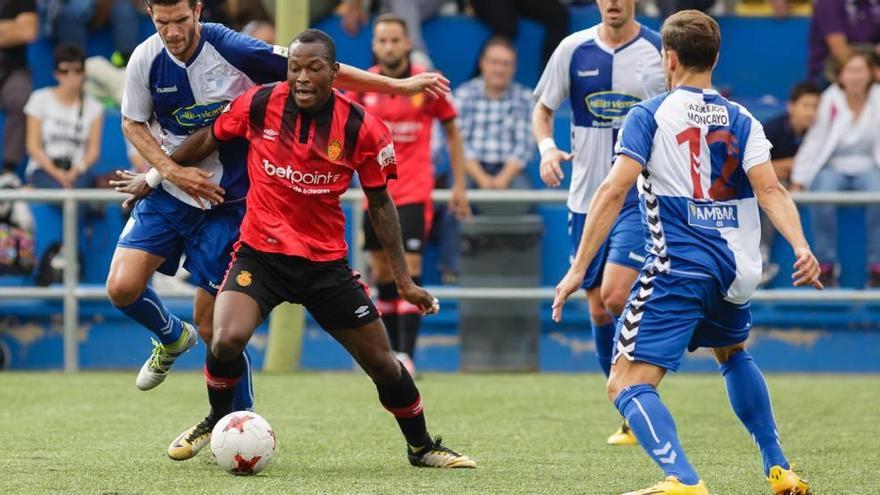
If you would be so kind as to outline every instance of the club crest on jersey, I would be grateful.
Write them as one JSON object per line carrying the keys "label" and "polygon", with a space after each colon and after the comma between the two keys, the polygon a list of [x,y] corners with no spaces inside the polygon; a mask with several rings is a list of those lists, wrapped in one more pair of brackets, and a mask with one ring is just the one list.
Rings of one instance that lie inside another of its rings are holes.
{"label": "club crest on jersey", "polygon": [[245,270],[241,270],[236,277],[236,282],[239,286],[244,287],[249,287],[252,283],[252,275],[249,271]]}
{"label": "club crest on jersey", "polygon": [[419,94],[412,95],[410,98],[411,103],[413,107],[418,108],[419,108],[423,105],[424,101],[424,94],[422,93],[417,93]]}
{"label": "club crest on jersey", "polygon": [[585,104],[590,113],[599,118],[610,120],[616,120],[625,117],[629,110],[642,100],[638,97],[614,91],[600,91],[585,96]]}
{"label": "club crest on jersey", "polygon": [[178,124],[184,127],[196,127],[201,128],[211,123],[222,113],[228,102],[226,101],[220,101],[201,105],[197,104],[179,108],[175,110],[172,114]]}
{"label": "club crest on jersey", "polygon": [[739,228],[737,205],[733,204],[716,203],[708,204],[697,204],[692,202],[688,202],[688,222],[690,226],[709,229],[728,228]]}
{"label": "club crest on jersey", "polygon": [[333,139],[329,144],[327,150],[327,155],[329,160],[334,161],[338,160],[341,156],[342,152],[342,145],[338,139]]}

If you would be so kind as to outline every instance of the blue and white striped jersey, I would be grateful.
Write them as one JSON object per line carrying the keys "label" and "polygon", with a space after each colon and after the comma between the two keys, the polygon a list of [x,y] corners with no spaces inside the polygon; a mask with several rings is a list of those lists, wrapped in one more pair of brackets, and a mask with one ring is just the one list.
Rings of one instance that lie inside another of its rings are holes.
{"label": "blue and white striped jersey", "polygon": [[758,206],[746,173],[752,167],[770,160],[771,145],[764,135],[763,127],[745,108],[726,99],[713,90],[680,87],[634,106],[626,117],[616,150],[638,161],[644,168],[639,184],[649,252],[656,270],[683,276],[718,279],[726,300],[735,303],[745,303],[759,284],[761,274],[760,233]]}
{"label": "blue and white striped jersey", "polygon": [[[194,131],[212,123],[230,101],[255,85],[287,79],[286,48],[274,46],[240,34],[219,24],[203,23],[198,47],[191,60],[185,63],[176,58],[167,51],[157,32],[138,46],[133,53],[126,69],[122,111],[124,117],[141,122],[156,122],[160,130],[158,138],[163,149],[170,154]],[[225,189],[227,202],[244,198],[248,185],[246,165],[247,143],[241,140],[221,144],[217,152],[199,164],[202,169],[215,173],[212,179]],[[192,206],[198,206],[190,196],[166,181],[161,184],[171,195]]]}
{"label": "blue and white striped jersey", "polygon": [[[606,46],[598,36],[600,25],[571,34],[562,41],[551,57],[534,92],[540,103],[555,111],[567,99],[570,103],[572,111],[571,134],[573,159],[568,204],[568,208],[575,213],[586,213],[594,192],[608,174],[613,163],[614,140],[626,114],[634,104],[665,91],[665,78],[662,68],[660,51],[661,41],[659,34],[643,26],[638,36],[623,46],[613,49]],[[633,193],[629,201],[636,201]]]}

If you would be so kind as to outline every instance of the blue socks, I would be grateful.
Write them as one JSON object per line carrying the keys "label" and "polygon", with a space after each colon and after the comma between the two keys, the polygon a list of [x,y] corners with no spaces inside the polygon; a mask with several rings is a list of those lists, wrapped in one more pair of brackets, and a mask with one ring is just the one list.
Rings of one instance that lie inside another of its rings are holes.
{"label": "blue socks", "polygon": [[[124,307],[116,308],[148,329],[164,344],[172,344],[178,341],[182,332],[182,324],[180,319],[170,313],[155,291],[149,285],[142,295],[133,303]],[[253,410],[254,398],[251,373],[251,359],[246,348],[244,354],[245,367],[241,378],[236,385],[233,406],[235,411],[244,410]]]}
{"label": "blue socks", "polygon": [[770,467],[777,465],[789,470],[789,464],[782,452],[767,386],[763,376],[749,353],[742,351],[732,355],[727,362],[720,366],[720,370],[725,380],[729,399],[732,408],[746,428],[759,448],[762,456],[765,475],[769,473]]}
{"label": "blue socks", "polygon": [[239,381],[236,385],[234,391],[233,411],[245,411],[243,410],[253,411],[254,405],[254,395],[252,381],[252,361],[246,347],[243,352],[244,365],[244,369]]}
{"label": "blue socks", "polygon": [[648,454],[667,476],[674,476],[687,485],[696,485],[699,481],[699,477],[689,462],[680,444],[673,418],[661,400],[654,387],[645,383],[625,388],[618,394],[615,404],[620,413],[624,416],[639,442]]}
{"label": "blue socks", "polygon": [[591,322],[597,358],[602,369],[606,377],[609,377],[614,345],[614,341],[617,318],[615,316],[610,323],[604,325],[600,325],[592,321]]}
{"label": "blue socks", "polygon": [[147,288],[135,302],[125,307],[115,306],[124,314],[141,324],[157,336],[162,344],[171,344],[177,342],[181,334],[182,326],[180,319],[170,313],[155,291],[147,285]]}

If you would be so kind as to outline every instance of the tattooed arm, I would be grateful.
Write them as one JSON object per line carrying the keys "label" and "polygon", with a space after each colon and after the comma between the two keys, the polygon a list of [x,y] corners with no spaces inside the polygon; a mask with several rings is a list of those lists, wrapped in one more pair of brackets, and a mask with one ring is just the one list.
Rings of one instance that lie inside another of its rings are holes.
{"label": "tattooed arm", "polygon": [[386,253],[395,283],[402,298],[413,304],[419,306],[424,314],[436,313],[439,309],[439,302],[425,290],[414,283],[409,273],[406,261],[397,210],[385,188],[364,189],[367,198],[369,217],[375,232]]}

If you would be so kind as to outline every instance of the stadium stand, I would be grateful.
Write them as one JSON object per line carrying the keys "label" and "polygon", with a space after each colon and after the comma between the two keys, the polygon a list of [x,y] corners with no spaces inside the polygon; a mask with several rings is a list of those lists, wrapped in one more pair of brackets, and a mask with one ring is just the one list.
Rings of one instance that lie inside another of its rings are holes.
{"label": "stadium stand", "polygon": [[[754,304],[755,324],[768,330],[755,333],[752,353],[771,371],[880,371],[880,334],[876,330],[880,305],[845,303],[819,306],[803,303]],[[716,84],[726,94],[747,105],[759,119],[765,120],[781,111],[789,89],[806,74],[808,18],[785,19],[726,17],[719,19],[725,39]],[[62,358],[60,325],[61,301],[19,300],[0,302],[0,338],[12,349],[12,367],[20,369],[61,368]],[[107,302],[83,302],[80,307],[82,338],[80,360],[82,368],[131,368],[140,364],[142,345],[131,345],[132,339],[142,343],[146,334],[116,313]],[[491,32],[472,18],[443,16],[426,22],[423,33],[434,63],[457,86],[472,77],[479,50]],[[597,371],[585,306],[573,307],[564,326],[551,324],[547,307],[542,312],[541,369],[549,371]],[[420,352],[420,369],[449,371],[458,369],[457,304],[446,300],[440,315],[425,320]],[[91,235],[82,239],[79,246],[85,255],[81,272],[82,283],[103,286],[115,242],[124,222],[119,206],[107,206],[105,221],[93,225]],[[842,287],[863,288],[866,245],[863,208],[840,208]],[[541,257],[542,285],[553,286],[568,268],[565,206],[546,205],[538,207],[546,231]],[[308,369],[350,369],[353,363],[332,339],[311,322],[305,333],[302,367]],[[539,75],[543,29],[534,22],[520,21],[519,35],[515,42],[519,56],[516,81],[533,88]],[[354,37],[344,34],[338,17],[332,16],[316,24],[336,39],[340,59],[359,68],[371,65],[369,30],[362,30]],[[118,110],[107,109],[100,161],[94,166],[95,174],[109,173],[128,164]],[[59,209],[35,203],[32,207],[37,224],[36,249],[38,258],[61,235]],[[43,38],[29,46],[35,89],[52,84],[51,45]],[[787,287],[793,255],[778,239],[772,257],[782,268],[768,287]],[[89,36],[86,53],[110,57],[113,51],[112,35],[106,28]],[[600,17],[594,7],[572,8],[571,25],[574,30],[597,23]],[[425,285],[438,285],[441,277],[436,270],[437,246],[430,246],[425,255]],[[709,354],[696,353],[687,359],[682,369],[708,371],[717,369]],[[557,115],[555,139],[562,149],[569,147],[567,110]],[[262,327],[251,342],[256,367],[261,367],[267,334]],[[180,360],[178,368],[200,368],[200,353],[191,353]],[[170,301],[170,311],[183,315],[190,313],[190,301]],[[33,280],[0,277],[0,285],[32,285]],[[842,349],[862,348],[862,360],[850,360]],[[142,39],[153,31],[148,19],[142,19],[139,28]],[[527,167],[533,184],[541,185],[536,165]],[[641,19],[649,27],[658,28],[658,19]],[[349,245],[358,246],[349,230]],[[775,39],[772,49],[767,48],[766,39]]]}

